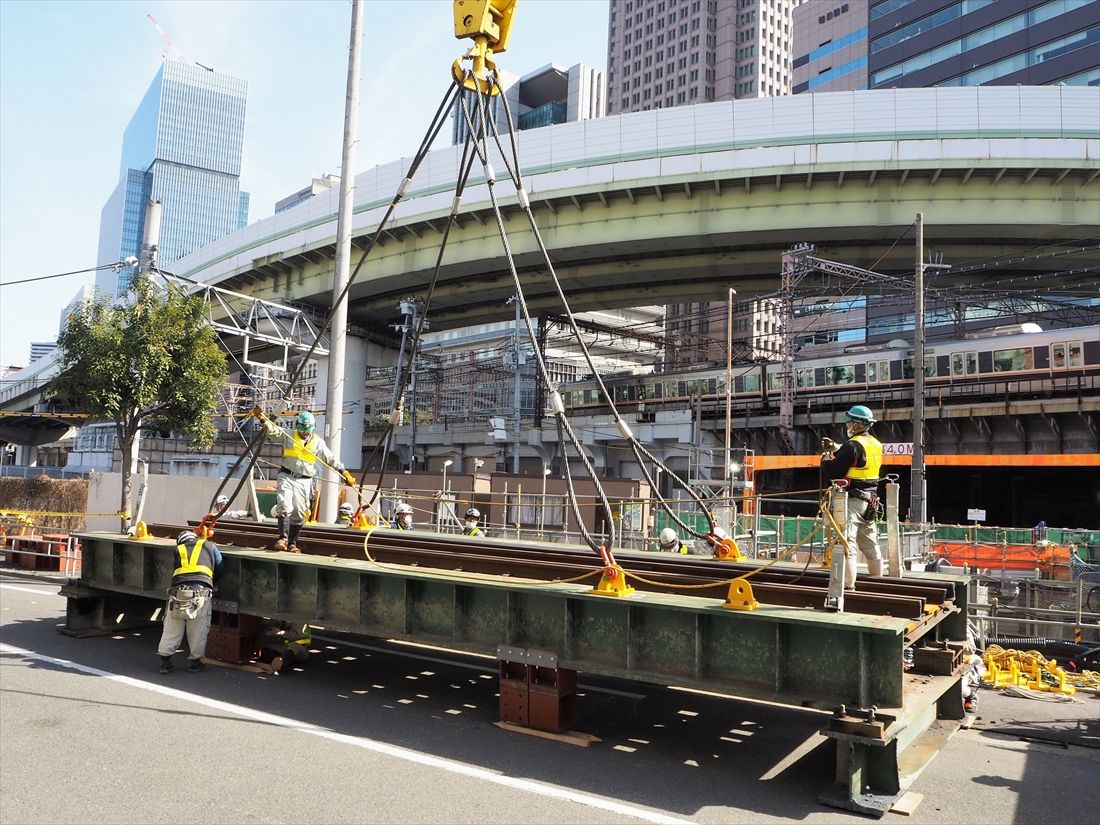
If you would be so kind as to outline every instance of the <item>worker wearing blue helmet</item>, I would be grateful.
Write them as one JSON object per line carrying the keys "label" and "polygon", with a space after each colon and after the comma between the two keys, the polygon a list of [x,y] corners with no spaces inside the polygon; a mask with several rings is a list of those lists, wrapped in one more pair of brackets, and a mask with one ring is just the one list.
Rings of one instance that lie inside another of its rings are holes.
{"label": "worker wearing blue helmet", "polygon": [[355,480],[335,455],[315,431],[316,421],[312,412],[302,411],[296,416],[294,430],[289,434],[267,419],[263,420],[270,435],[282,439],[284,450],[277,479],[276,494],[277,502],[274,512],[278,526],[278,537],[272,549],[283,551],[300,552],[297,541],[312,502],[314,483],[318,470],[318,459],[340,473],[346,482],[354,486]]}
{"label": "worker wearing blue helmet", "polygon": [[848,479],[848,495],[846,537],[848,548],[845,578],[845,587],[853,590],[856,580],[856,551],[863,554],[870,576],[880,576],[882,572],[882,557],[878,542],[877,516],[879,507],[878,487],[882,462],[883,445],[868,432],[875,421],[870,409],[863,405],[854,405],[845,414],[848,442],[840,445],[828,438],[822,439],[822,469],[831,480]]}

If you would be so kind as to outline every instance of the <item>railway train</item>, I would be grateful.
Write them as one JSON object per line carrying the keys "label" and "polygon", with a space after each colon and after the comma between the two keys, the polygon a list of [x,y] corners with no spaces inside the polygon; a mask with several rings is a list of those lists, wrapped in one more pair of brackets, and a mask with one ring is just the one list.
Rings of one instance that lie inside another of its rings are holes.
{"label": "railway train", "polygon": [[[976,333],[966,339],[931,343],[925,347],[925,395],[943,398],[965,395],[977,400],[984,397],[1025,397],[1060,391],[1097,390],[1100,386],[1100,325],[1033,331],[1036,325],[1025,324],[1008,331]],[[833,355],[794,361],[795,408],[848,403],[855,397],[881,403],[911,399],[914,380],[913,344],[896,339],[884,345],[858,345]],[[660,409],[701,403],[708,407],[726,403],[726,367],[712,367],[672,373],[615,373],[603,379],[619,410],[646,415]],[[776,410],[779,402],[782,366],[777,360],[734,367],[733,397],[740,412],[749,409]],[[575,415],[598,415],[607,411],[607,404],[593,379],[563,383],[558,387],[567,411]]]}

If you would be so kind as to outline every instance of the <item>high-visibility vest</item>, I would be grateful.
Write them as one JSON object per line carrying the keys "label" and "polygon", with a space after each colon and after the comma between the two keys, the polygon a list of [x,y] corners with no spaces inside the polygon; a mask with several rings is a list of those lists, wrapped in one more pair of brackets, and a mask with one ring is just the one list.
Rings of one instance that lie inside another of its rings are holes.
{"label": "high-visibility vest", "polygon": [[[189,557],[186,545],[182,544],[176,546],[180,559],[180,566],[173,571],[173,577],[184,575],[208,577],[212,583],[213,577],[213,570],[210,566],[199,564],[204,544],[206,538],[199,538],[192,547],[191,553]],[[212,554],[208,552],[207,556],[212,558]]]}
{"label": "high-visibility vest", "polygon": [[471,536],[476,536],[483,535],[483,531],[478,527],[476,526],[472,528],[464,528],[464,535]]}
{"label": "high-visibility vest", "polygon": [[300,437],[296,430],[293,434],[293,443],[284,445],[283,458],[303,461],[309,464],[315,464],[317,457],[315,452],[318,441],[317,433],[311,433],[308,437],[304,439]]}
{"label": "high-visibility vest", "polygon": [[882,463],[883,449],[882,443],[872,436],[865,434],[853,436],[851,440],[859,443],[864,449],[867,463],[862,467],[858,467],[853,464],[846,473],[847,478],[856,480],[869,479],[878,479]]}

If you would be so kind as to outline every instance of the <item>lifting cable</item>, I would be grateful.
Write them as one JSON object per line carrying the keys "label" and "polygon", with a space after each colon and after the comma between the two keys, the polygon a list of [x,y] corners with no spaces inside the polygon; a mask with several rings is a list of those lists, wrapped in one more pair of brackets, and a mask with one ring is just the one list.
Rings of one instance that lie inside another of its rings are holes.
{"label": "lifting cable", "polygon": [[[511,124],[511,110],[506,96],[495,73],[492,82],[499,91],[505,112],[512,163],[502,145],[495,121],[490,120],[496,145],[515,186],[520,207],[527,217],[531,230],[559,299],[569,326],[578,342],[583,357],[607,403],[619,431],[638,461],[639,467],[660,505],[674,522],[684,531],[715,546],[718,542],[712,513],[699,495],[682,479],[643,445],[638,440],[618,410],[594,362],[577,324],[539,229],[522,179],[515,131]],[[649,463],[668,475],[696,504],[707,520],[707,531],[702,533],[685,523],[670,506],[659,490],[649,469]],[[609,508],[598,478],[567,420],[561,395],[555,388],[549,391],[552,411],[558,423],[559,433],[564,429],[577,449],[605,504]],[[489,190],[517,290],[517,295],[529,333],[534,341],[534,330],[526,304],[522,299],[518,275],[504,236],[503,223],[495,200],[491,167],[487,167]],[[548,388],[553,387],[541,353],[536,346],[536,357],[543,380]],[[614,544],[614,520],[608,511],[609,550]],[[564,460],[563,469],[573,498],[568,468],[569,462]],[[559,443],[564,452],[564,445],[559,435]]]}

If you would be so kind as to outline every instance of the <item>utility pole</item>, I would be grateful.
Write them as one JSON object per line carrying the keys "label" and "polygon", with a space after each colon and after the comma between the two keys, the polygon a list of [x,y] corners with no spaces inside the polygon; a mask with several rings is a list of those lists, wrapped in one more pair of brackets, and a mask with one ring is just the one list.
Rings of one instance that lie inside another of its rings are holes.
{"label": "utility pole", "polygon": [[[325,439],[333,453],[342,460],[341,445],[341,422],[344,394],[344,376],[347,323],[347,301],[342,299],[350,274],[350,267],[354,180],[358,134],[359,79],[361,68],[360,49],[364,11],[364,0],[352,0],[352,9],[346,94],[336,243],[332,297],[333,309],[331,318],[325,425]],[[337,495],[322,496],[322,521],[334,522],[337,511]],[[361,453],[362,445],[356,445],[356,452]],[[325,473],[334,479],[334,473],[330,470]]]}
{"label": "utility pole", "polygon": [[913,432],[913,450],[911,472],[911,491],[909,521],[922,525],[926,519],[926,485],[924,455],[924,436],[925,334],[925,309],[923,247],[923,213],[917,213],[915,224],[916,255],[915,266],[914,360],[914,391],[912,420]]}
{"label": "utility pole", "polygon": [[729,287],[727,307],[726,390],[725,437],[725,448],[724,477],[726,481],[727,494],[731,501],[733,497],[733,475],[731,467],[732,457],[731,441],[732,437],[732,399],[733,383],[732,360],[733,325],[733,303],[734,289]]}
{"label": "utility pole", "polygon": [[520,344],[519,337],[520,333],[521,315],[520,302],[518,296],[514,296],[515,308],[514,345],[514,396],[513,400],[514,410],[514,435],[512,473],[518,476],[520,469],[520,437],[521,415],[521,397]]}

